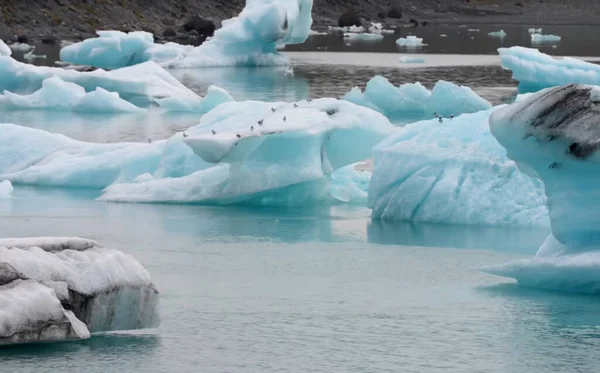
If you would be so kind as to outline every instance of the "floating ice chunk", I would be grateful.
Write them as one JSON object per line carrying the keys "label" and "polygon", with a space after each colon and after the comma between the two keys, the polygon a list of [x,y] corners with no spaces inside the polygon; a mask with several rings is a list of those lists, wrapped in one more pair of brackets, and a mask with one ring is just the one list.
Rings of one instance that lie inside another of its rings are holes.
{"label": "floating ice chunk", "polygon": [[26,43],[22,43],[16,42],[17,43],[10,44],[9,47],[13,51],[26,52],[34,48],[35,47]]}
{"label": "floating ice chunk", "polygon": [[69,110],[83,112],[127,112],[131,113],[136,112],[143,112],[144,110],[126,101],[122,100],[116,92],[109,92],[101,88],[97,88],[94,92],[86,93],[84,88],[72,83],[63,81],[59,78],[55,76],[42,81],[42,86],[39,90],[29,95],[18,95],[5,91],[4,95],[0,97],[0,104],[6,108],[11,109],[34,109],[57,110]]}
{"label": "floating ice chunk", "polygon": [[335,172],[331,176],[331,194],[333,198],[343,203],[358,204],[366,204],[368,187],[371,176],[371,172],[363,170],[357,170],[355,164],[353,164],[342,168]]}
{"label": "floating ice chunk", "polygon": [[529,34],[541,34],[542,32],[542,28],[529,28],[528,31]]}
{"label": "floating ice chunk", "polygon": [[101,31],[98,38],[88,40],[65,47],[61,52],[61,59],[72,63],[111,68],[129,66],[147,61],[154,61],[165,67],[180,68],[193,68],[213,66],[226,66],[249,65],[253,66],[272,65],[285,65],[289,62],[286,56],[277,51],[286,45],[303,43],[309,36],[312,23],[312,0],[247,0],[245,8],[238,16],[222,22],[223,27],[215,32],[213,37],[196,48],[182,46],[175,43],[154,44],[150,33],[134,32],[127,34],[117,31]]}
{"label": "floating ice chunk", "polygon": [[90,72],[84,72],[52,67],[35,66],[18,62],[8,57],[0,57],[0,90],[21,94],[31,94],[43,88],[43,84],[48,78],[57,77],[66,82],[74,83],[83,88],[88,92],[92,92],[99,87],[107,91],[118,93],[121,99],[138,104],[166,103],[167,108],[175,106],[174,101],[178,101],[178,106],[193,108],[201,107],[206,108],[208,103],[202,104],[202,98],[186,87],[157,64],[150,62],[108,72],[103,70],[97,70]]}
{"label": "floating ice chunk", "polygon": [[383,40],[384,36],[380,34],[366,33],[344,33],[344,39],[350,41],[363,41],[367,42],[372,41],[378,41]]}
{"label": "floating ice chunk", "polygon": [[342,98],[345,100],[379,111],[394,121],[399,120],[404,121],[408,119],[413,121],[432,117],[436,114],[447,117],[452,115],[457,116],[463,113],[470,113],[491,108],[491,104],[476,94],[468,87],[458,86],[450,82],[438,81],[431,92],[419,83],[410,84],[404,84],[398,87],[393,86],[387,79],[381,76],[376,76],[368,82],[364,93],[356,86]]}
{"label": "floating ice chunk", "polygon": [[440,34],[440,37],[445,37],[443,38],[447,37],[447,34]]}
{"label": "floating ice chunk", "polygon": [[314,30],[310,30],[310,34],[311,36],[318,35],[327,35],[327,32],[321,32]]}
{"label": "floating ice chunk", "polygon": [[[0,308],[0,325],[11,322],[12,312],[3,315],[1,307],[6,306],[20,308],[27,319],[45,319],[39,314],[50,311],[54,313],[48,318],[51,323],[61,322],[66,324],[62,315],[67,317],[74,330],[63,328],[58,329],[60,339],[72,339],[76,337],[85,338],[89,336],[88,332],[137,329],[157,326],[160,321],[158,314],[158,293],[151,281],[148,272],[132,257],[115,250],[104,248],[91,240],[86,243],[87,248],[82,248],[82,239],[63,239],[59,244],[57,239],[50,238],[47,245],[42,237],[21,242],[17,239],[10,239],[0,244],[0,263],[3,282],[20,287],[23,283],[32,284],[29,290],[44,294],[36,303],[12,295],[13,299],[8,303],[2,302]],[[60,304],[69,306],[75,317],[69,317]],[[42,242],[41,247],[28,245],[33,241]],[[0,287],[0,300],[5,294],[5,287]],[[26,291],[21,291],[21,297],[30,298]],[[15,324],[23,326],[26,320],[21,319]],[[86,325],[76,323],[78,319]]]}
{"label": "floating ice chunk", "polygon": [[531,39],[532,43],[549,43],[560,42],[561,38],[560,36],[552,35],[550,34],[546,35],[540,34],[534,33],[536,34],[531,34]]}
{"label": "floating ice chunk", "polygon": [[384,29],[382,24],[380,23],[372,23],[370,27],[368,29],[369,33],[378,34],[392,34],[396,31],[392,30],[388,30]]}
{"label": "floating ice chunk", "polygon": [[202,100],[180,100],[179,98],[173,97],[161,99],[157,99],[156,102],[159,106],[169,111],[191,112],[206,113],[222,103],[234,101],[230,94],[225,90],[216,86],[210,86],[205,96]]}
{"label": "floating ice chunk", "polygon": [[600,133],[600,116],[596,108],[600,91],[599,87],[574,84],[543,90],[494,113],[490,119],[490,127],[493,134],[506,149],[510,158],[514,159],[525,172],[541,179],[545,186],[551,222],[552,234],[540,249],[535,258],[496,266],[485,267],[484,271],[503,276],[515,278],[521,285],[528,286],[600,294],[600,223],[597,177],[599,159],[598,152]]}
{"label": "floating ice chunk", "polygon": [[374,148],[375,160],[368,195],[368,205],[372,210],[373,218],[450,224],[548,226],[548,219],[542,183],[518,171],[514,162],[509,160],[504,149],[489,132],[488,119],[494,109],[459,116],[452,119],[445,118],[441,124],[437,119],[409,124],[391,135]]}
{"label": "floating ice chunk", "polygon": [[14,189],[10,181],[6,180],[0,182],[0,200],[12,198],[12,193]]}
{"label": "floating ice chunk", "polygon": [[423,38],[419,38],[413,35],[410,35],[405,38],[402,37],[396,40],[396,44],[400,46],[411,47],[419,47],[423,46]]}
{"label": "floating ice chunk", "polygon": [[10,48],[6,45],[2,39],[0,39],[0,56],[11,56],[12,52]]}
{"label": "floating ice chunk", "polygon": [[375,112],[346,102],[333,99],[320,99],[309,102],[289,103],[240,102],[223,104],[202,117],[199,125],[186,131],[185,143],[203,160],[216,166],[179,178],[162,179],[141,183],[116,184],[107,188],[100,200],[135,202],[197,202],[217,204],[239,203],[301,205],[309,203],[331,202],[330,175],[336,170],[370,156],[372,146],[394,129],[385,117]]}
{"label": "floating ice chunk", "polygon": [[469,29],[466,31],[471,32],[478,32],[481,30],[479,29]]}
{"label": "floating ice chunk", "polygon": [[400,62],[405,63],[424,63],[425,61],[426,60],[422,57],[414,56],[404,56],[400,58]]}
{"label": "floating ice chunk", "polygon": [[535,49],[519,47],[497,49],[501,58],[502,67],[512,71],[512,78],[519,81],[519,90],[522,92],[534,92],[544,88],[573,83],[600,85],[600,66],[577,59],[569,57],[565,57],[560,59],[556,59]]}
{"label": "floating ice chunk", "polygon": [[502,38],[506,37],[507,34],[506,33],[504,30],[499,30],[501,31],[497,31],[489,32],[488,34],[489,36]]}
{"label": "floating ice chunk", "polygon": [[333,26],[329,26],[329,31],[331,32],[352,33],[362,33],[366,31],[364,27],[362,26],[356,26],[352,25],[354,26],[341,27]]}
{"label": "floating ice chunk", "polygon": [[46,59],[46,55],[37,55],[33,54],[33,50],[32,50],[29,52],[24,54],[23,57],[24,59],[28,61],[32,61],[38,59]]}

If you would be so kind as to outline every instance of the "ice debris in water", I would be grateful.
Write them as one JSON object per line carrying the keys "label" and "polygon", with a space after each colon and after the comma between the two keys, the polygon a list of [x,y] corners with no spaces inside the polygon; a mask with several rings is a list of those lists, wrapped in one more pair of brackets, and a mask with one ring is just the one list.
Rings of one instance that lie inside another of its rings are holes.
{"label": "ice debris in water", "polygon": [[0,182],[0,200],[7,199],[11,198],[14,189],[10,181],[6,180],[4,180]]}
{"label": "ice debris in water", "polygon": [[0,56],[11,56],[12,52],[10,48],[6,45],[2,39],[0,39]]}
{"label": "ice debris in water", "polygon": [[74,83],[65,82],[56,76],[54,76],[43,81],[42,86],[38,91],[28,95],[21,95],[15,94],[5,91],[4,95],[0,95],[0,107],[7,109],[26,109],[65,110],[84,112],[127,112],[132,113],[146,111],[120,98],[118,92],[109,92],[99,87],[94,91],[87,93],[84,88]]}
{"label": "ice debris in water", "polygon": [[600,98],[600,87],[574,84],[543,90],[496,112],[490,117],[490,127],[493,134],[506,149],[509,157],[515,161],[523,171],[543,181],[547,197],[552,233],[533,258],[521,260],[501,265],[484,267],[484,271],[502,276],[515,278],[521,285],[548,289],[599,294],[600,290],[600,204],[597,185],[600,160],[598,152],[600,133],[600,117],[597,106]]}
{"label": "ice debris in water", "polygon": [[565,57],[558,59],[543,53],[535,49],[521,47],[499,48],[498,51],[501,58],[501,64],[504,69],[511,70],[513,79],[519,80],[519,91],[524,92],[534,92],[544,88],[573,83],[600,85],[600,66],[596,64],[586,62],[575,58]]}
{"label": "ice debris in water", "polygon": [[165,201],[176,202],[284,204],[331,203],[330,175],[338,169],[370,157],[371,147],[395,129],[385,117],[371,110],[343,101],[332,99],[320,99],[295,103],[235,102],[224,103],[201,118],[200,124],[185,131],[186,137],[179,133],[169,139],[143,143],[92,144],[38,130],[7,124],[0,124],[0,178],[23,184],[97,188],[106,189],[101,199],[115,201]]}
{"label": "ice debris in water", "polygon": [[447,119],[440,123],[435,119],[410,124],[392,134],[374,148],[375,160],[368,195],[368,205],[372,210],[372,218],[452,224],[548,226],[548,219],[542,183],[518,171],[514,162],[509,160],[504,149],[491,134],[488,125],[488,118],[497,108]]}
{"label": "ice debris in water", "polygon": [[426,60],[422,57],[416,56],[403,56],[400,58],[400,62],[403,63],[424,63],[425,61]]}
{"label": "ice debris in water", "polygon": [[376,110],[394,121],[398,120],[405,121],[409,119],[414,121],[433,117],[435,113],[445,117],[455,116],[464,113],[470,113],[491,108],[491,104],[473,92],[470,88],[456,85],[450,82],[438,81],[431,92],[419,83],[408,83],[396,87],[385,78],[381,76],[376,76],[367,83],[364,93],[356,86],[342,98],[347,101]]}
{"label": "ice debris in water", "polygon": [[406,37],[407,38],[402,37],[396,40],[396,44],[400,46],[411,47],[415,48],[423,46],[423,38],[419,38],[413,35],[410,35]]}
{"label": "ice debris in water", "polygon": [[535,33],[531,35],[531,39],[532,43],[549,43],[558,42],[562,39],[560,38],[562,37],[554,35],[550,34],[547,35]]}
{"label": "ice debris in water", "polygon": [[354,26],[341,27],[335,26],[329,26],[329,31],[332,32],[353,33],[361,33],[365,32],[365,28],[362,26],[356,26],[352,25]]}
{"label": "ice debris in water", "polygon": [[369,32],[375,34],[392,34],[395,32],[394,30],[390,30],[384,29],[382,24],[380,23],[371,23],[371,25],[368,29]]}
{"label": "ice debris in water", "polygon": [[348,41],[379,41],[383,40],[384,36],[380,34],[366,33],[344,33],[344,39]]}
{"label": "ice debris in water", "polygon": [[33,54],[33,50],[32,50],[22,56],[24,57],[23,58],[28,61],[32,61],[38,59],[46,59],[46,55],[37,55]]}
{"label": "ice debris in water", "polygon": [[528,31],[529,34],[541,34],[542,32],[542,28],[529,28]]}
{"label": "ice debris in water", "polygon": [[489,36],[502,38],[506,37],[507,34],[506,33],[504,30],[500,30],[498,31],[489,32],[488,34]]}
{"label": "ice debris in water", "polygon": [[30,50],[35,48],[35,47],[26,43],[22,43],[16,42],[15,43],[8,45],[11,50],[16,51],[22,52],[26,52]]}
{"label": "ice debris in water", "polygon": [[0,345],[35,342],[48,342],[89,338],[91,333],[104,331],[140,329],[158,326],[160,319],[158,313],[158,292],[152,283],[148,272],[134,258],[119,251],[102,247],[94,241],[77,238],[40,238],[0,239]]}
{"label": "ice debris in water", "polygon": [[309,37],[312,24],[312,10],[313,0],[247,0],[245,8],[238,16],[222,22],[222,28],[215,31],[214,36],[197,47],[188,47],[174,43],[154,44],[152,34],[144,32],[132,32],[128,34],[117,31],[98,31],[98,37],[70,45],[62,49],[60,53],[61,59],[70,63],[100,67],[113,68],[128,66],[148,61],[153,61],[165,67],[178,68],[193,68],[215,66],[239,66],[287,65],[288,61],[287,57],[277,51],[286,45],[303,43]]}
{"label": "ice debris in water", "polygon": [[[162,68],[153,62],[148,62],[141,64],[111,71],[97,70],[89,72],[82,72],[62,68],[37,66],[21,63],[9,57],[0,57],[0,91],[16,94],[23,96],[28,95],[31,99],[37,96],[52,98],[53,94],[50,90],[55,86],[45,88],[44,83],[48,82],[49,77],[54,79],[50,82],[56,83],[58,79],[72,84],[68,86],[74,90],[79,91],[73,84],[82,87],[87,93],[96,91],[96,97],[109,98],[112,102],[115,94],[119,94],[120,99],[143,106],[154,104],[158,105],[169,111],[189,111],[203,113],[211,109],[217,104],[227,99],[223,93],[215,88],[209,90],[207,97],[201,98]],[[38,106],[44,106],[43,102],[29,102],[29,107]],[[61,92],[65,93],[64,88]]]}

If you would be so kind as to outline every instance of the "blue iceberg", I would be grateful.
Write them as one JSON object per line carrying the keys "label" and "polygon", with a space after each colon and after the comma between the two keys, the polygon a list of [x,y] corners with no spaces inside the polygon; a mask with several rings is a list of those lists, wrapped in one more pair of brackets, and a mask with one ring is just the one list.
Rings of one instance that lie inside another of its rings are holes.
{"label": "blue iceberg", "polygon": [[499,48],[498,51],[501,58],[501,64],[504,69],[511,70],[513,79],[519,80],[519,92],[535,92],[541,89],[556,86],[574,83],[595,85],[600,84],[600,66],[595,64],[589,63],[575,58],[565,57],[558,59],[538,51],[538,50],[521,47]]}
{"label": "blue iceberg", "polygon": [[431,92],[419,83],[408,83],[396,87],[385,78],[381,76],[376,76],[367,83],[364,93],[356,86],[343,97],[344,100],[373,109],[385,115],[394,122],[407,122],[431,118],[436,114],[443,117],[457,116],[464,113],[471,113],[492,108],[491,104],[472,91],[469,87],[459,86],[450,82],[438,81]]}
{"label": "blue iceberg", "polygon": [[375,147],[375,161],[368,193],[368,205],[372,210],[373,218],[380,219],[455,224],[519,226],[548,226],[548,217],[542,183],[520,172],[514,162],[508,159],[505,150],[490,133],[488,119],[497,108],[444,120],[440,123],[437,119],[413,123],[401,128]]}
{"label": "blue iceberg", "polygon": [[485,267],[484,271],[503,276],[515,278],[521,285],[549,289],[600,294],[600,200],[596,186],[599,157],[598,148],[600,133],[600,117],[597,106],[600,96],[600,87],[573,84],[544,90],[495,112],[490,119],[491,132],[506,149],[510,158],[515,160],[523,171],[544,181],[552,233],[538,252],[535,258],[522,260],[501,265]]}
{"label": "blue iceberg", "polygon": [[152,34],[141,32],[124,33],[117,31],[100,31],[97,38],[89,39],[64,47],[60,53],[61,59],[66,62],[112,69],[121,67],[130,66],[152,60],[164,67],[175,68],[190,68],[224,66],[241,66],[287,65],[288,61],[287,57],[277,51],[286,45],[303,43],[310,35],[312,23],[312,10],[313,0],[247,0],[244,10],[236,17],[223,21],[223,27],[215,32],[214,36],[196,48],[171,43],[163,44],[154,44]]}

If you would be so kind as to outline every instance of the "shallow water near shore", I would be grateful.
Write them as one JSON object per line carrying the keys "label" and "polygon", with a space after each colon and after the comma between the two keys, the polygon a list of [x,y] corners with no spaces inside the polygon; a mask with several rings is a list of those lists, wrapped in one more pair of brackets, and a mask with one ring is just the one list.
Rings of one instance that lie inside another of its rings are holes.
{"label": "shallow water near shore", "polygon": [[[82,342],[20,346],[0,349],[0,366],[3,372],[264,372],[487,372],[496,373],[597,372],[600,368],[600,300],[596,297],[536,291],[519,287],[511,281],[478,272],[478,267],[532,256],[548,234],[548,228],[471,227],[372,221],[369,210],[362,206],[319,206],[298,209],[154,204],[125,204],[96,202],[101,190],[15,186],[14,198],[0,201],[0,237],[51,236],[82,236],[135,256],[150,272],[161,294],[162,325],[156,330],[101,334]],[[499,68],[486,44],[469,56],[444,57],[439,50],[425,49],[426,66],[406,66],[397,62],[398,54],[375,54],[384,50],[332,53],[337,44],[327,42],[329,52],[289,52],[294,69],[213,69],[172,71],[173,75],[201,95],[213,83],[228,89],[236,99],[296,101],[307,98],[343,95],[355,85],[362,86],[375,75],[384,75],[396,84],[420,81],[430,89],[439,78],[468,86],[494,104],[510,102],[517,91],[509,73]],[[92,142],[145,141],[166,138],[199,122],[197,115],[167,114],[151,111],[143,115],[81,115],[40,111],[0,112],[0,122],[15,123]],[[594,55],[580,48],[572,51],[577,55]],[[334,63],[339,58],[353,63]]]}

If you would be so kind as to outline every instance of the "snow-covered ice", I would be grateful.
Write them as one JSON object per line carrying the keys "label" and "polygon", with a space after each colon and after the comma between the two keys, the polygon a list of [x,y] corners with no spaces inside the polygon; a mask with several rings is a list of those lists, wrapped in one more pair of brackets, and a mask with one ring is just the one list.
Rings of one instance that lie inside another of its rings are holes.
{"label": "snow-covered ice", "polygon": [[409,48],[414,48],[423,46],[423,38],[419,38],[413,35],[410,35],[406,37],[407,38],[402,37],[396,40],[396,44],[400,46],[403,46]]}
{"label": "snow-covered ice", "polygon": [[7,180],[4,180],[0,182],[0,200],[7,199],[11,198],[14,189],[11,182]]}
{"label": "snow-covered ice", "polygon": [[245,8],[238,16],[222,22],[222,28],[216,30],[213,37],[197,47],[182,46],[175,43],[154,44],[152,34],[145,32],[132,32],[128,34],[111,30],[98,32],[98,37],[67,46],[61,50],[61,59],[70,63],[109,68],[115,68],[133,65],[148,61],[153,61],[165,67],[174,68],[194,68],[216,66],[241,66],[287,65],[288,61],[286,56],[277,51],[286,45],[303,43],[310,35],[312,23],[312,8],[313,0],[247,0]]}
{"label": "snow-covered ice", "polygon": [[374,41],[379,41],[383,40],[384,36],[382,34],[366,33],[344,33],[344,39],[347,41],[363,41],[367,42]]}
{"label": "snow-covered ice", "polygon": [[562,37],[554,35],[550,34],[547,35],[535,33],[531,35],[531,40],[533,44],[538,43],[553,43],[558,42],[562,39],[560,38]]}
{"label": "snow-covered ice", "polygon": [[507,34],[506,33],[504,30],[500,30],[498,31],[489,32],[488,34],[489,36],[502,38],[506,37]]}
{"label": "snow-covered ice", "polygon": [[548,219],[542,183],[518,171],[514,161],[509,160],[504,149],[491,134],[488,125],[488,118],[497,108],[459,116],[452,119],[444,118],[442,124],[436,119],[409,124],[391,135],[374,148],[375,160],[368,195],[368,205],[372,210],[373,218],[450,224],[548,226]]}
{"label": "snow-covered ice", "polygon": [[596,64],[586,62],[572,57],[554,58],[535,49],[521,47],[499,48],[498,50],[501,60],[502,67],[512,71],[512,78],[519,81],[519,90],[522,92],[534,92],[544,88],[574,83],[600,85],[600,66]]}
{"label": "snow-covered ice", "polygon": [[158,314],[158,293],[151,281],[149,273],[132,257],[116,250],[105,248],[93,241],[76,238],[39,238],[0,239],[0,326],[0,344],[81,339],[89,338],[90,332],[147,328],[157,326],[160,321]]}
{"label": "snow-covered ice", "polygon": [[11,56],[12,52],[12,50],[6,45],[2,39],[0,39],[0,56]]}
{"label": "snow-covered ice", "polygon": [[367,83],[364,93],[360,88],[355,87],[342,98],[347,101],[376,110],[394,121],[414,121],[429,118],[433,118],[436,113],[441,116],[448,117],[452,115],[457,116],[463,113],[470,113],[491,108],[491,104],[473,92],[470,88],[463,86],[458,86],[450,82],[438,81],[431,92],[419,83],[408,83],[396,87],[385,78],[381,76],[376,76]]}
{"label": "snow-covered ice", "polygon": [[521,285],[550,289],[580,292],[600,293],[600,207],[599,190],[596,186],[599,159],[598,148],[600,133],[600,116],[597,110],[597,103],[600,96],[600,87],[573,84],[543,90],[494,113],[490,119],[490,127],[493,134],[506,149],[510,158],[516,161],[523,171],[543,181],[548,202],[552,233],[534,258],[484,268],[484,271],[516,279]]}

